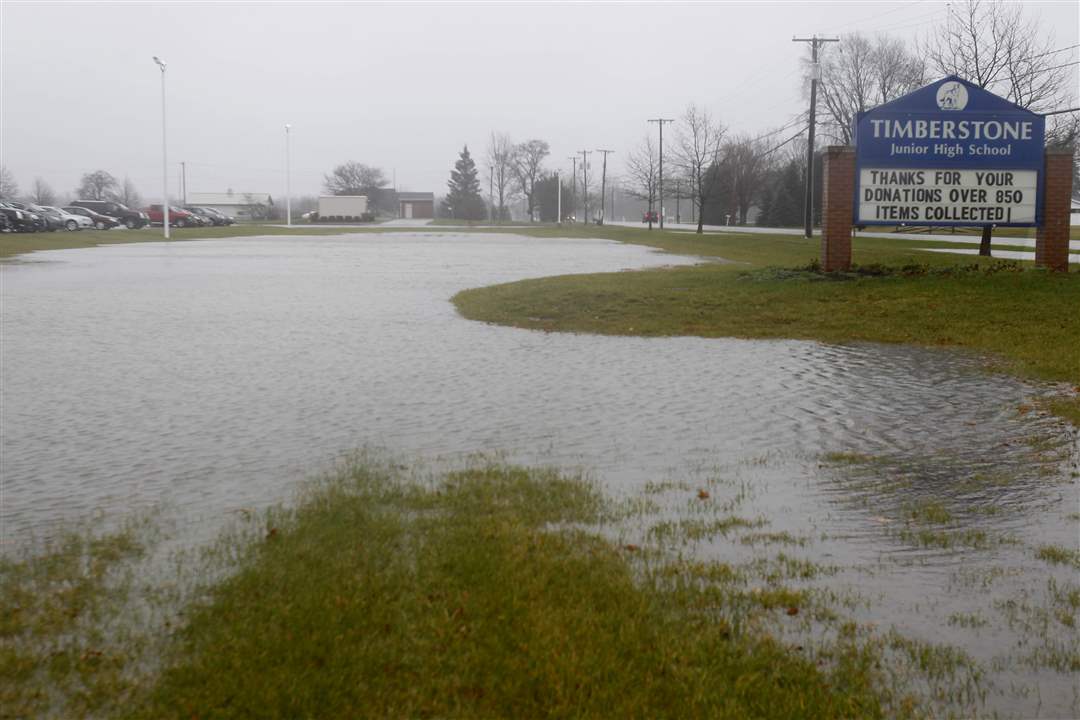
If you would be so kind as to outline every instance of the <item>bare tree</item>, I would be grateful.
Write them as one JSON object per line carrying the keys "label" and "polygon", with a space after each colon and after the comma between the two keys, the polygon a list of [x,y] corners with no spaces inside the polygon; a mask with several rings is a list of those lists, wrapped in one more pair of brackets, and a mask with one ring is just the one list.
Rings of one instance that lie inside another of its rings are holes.
{"label": "bare tree", "polygon": [[515,163],[516,149],[508,134],[492,131],[490,138],[487,157],[490,179],[498,198],[498,211],[497,216],[500,221],[506,217],[507,213],[506,204],[514,195],[513,182],[516,178],[516,167]]}
{"label": "bare tree", "polygon": [[0,166],[0,199],[12,199],[16,197],[18,193],[18,185],[12,172],[4,166]]}
{"label": "bare tree", "polygon": [[700,211],[704,206],[705,199],[713,191],[717,178],[717,174],[709,170],[719,162],[721,149],[726,129],[717,121],[713,120],[708,110],[697,108],[692,102],[686,109],[678,126],[673,163],[688,182],[699,210],[698,215],[697,233],[703,233],[703,215]]}
{"label": "bare tree", "polygon": [[847,145],[852,143],[852,129],[857,115],[924,85],[925,63],[909,52],[901,40],[881,35],[873,41],[857,32],[843,37],[838,47],[824,54],[821,59],[822,81],[818,86],[821,100],[826,112],[823,130],[837,142]]}
{"label": "bare tree", "polygon": [[31,198],[34,203],[40,205],[54,205],[56,202],[56,194],[48,183],[39,177],[34,179],[31,192]]}
{"label": "bare tree", "polygon": [[384,170],[353,161],[348,161],[337,166],[328,174],[324,175],[324,188],[326,192],[335,195],[368,195],[388,184]]}
{"label": "bare tree", "polygon": [[534,139],[522,143],[516,146],[514,154],[514,169],[522,195],[526,198],[528,214],[531,222],[534,212],[535,204],[536,184],[544,177],[543,162],[550,153],[549,144],[544,140]]}
{"label": "bare tree", "polygon": [[1049,37],[1040,37],[1035,20],[1025,20],[1022,3],[1008,3],[997,0],[966,0],[949,5],[949,20],[937,28],[922,44],[921,50],[931,69],[942,75],[955,74],[975,84],[1005,97],[1012,102],[1035,112],[1042,112],[1064,106],[1065,101],[1075,98],[1075,89],[1069,81],[1069,69],[1056,66],[1061,64]]}
{"label": "bare tree", "polygon": [[[1066,67],[1062,67],[1049,37],[1040,37],[1035,20],[1025,20],[1022,4],[1008,4],[999,0],[967,0],[949,6],[949,20],[923,42],[922,50],[931,69],[946,75],[954,74],[1034,112],[1041,112],[1068,107],[1076,102],[1076,89]],[[1047,144],[1058,145],[1075,140],[1080,123],[1075,115],[1054,115],[1047,129]],[[979,255],[991,255],[991,227],[984,225]]]}
{"label": "bare tree", "polygon": [[745,224],[750,207],[758,198],[767,170],[766,161],[761,143],[747,136],[741,136],[725,144],[718,174],[726,186],[730,200],[728,207],[732,208],[737,216],[737,224]]}
{"label": "bare tree", "polygon": [[133,208],[141,206],[143,202],[141,197],[130,178],[125,177],[115,198],[124,205]]}
{"label": "bare tree", "polygon": [[645,200],[648,204],[648,226],[651,231],[653,224],[653,210],[657,197],[659,181],[659,158],[657,150],[650,135],[646,135],[639,146],[627,153],[625,180],[624,188],[626,193],[638,199]]}
{"label": "bare tree", "polygon": [[102,169],[83,175],[76,193],[80,199],[97,200],[108,200],[113,197],[118,186],[115,177]]}

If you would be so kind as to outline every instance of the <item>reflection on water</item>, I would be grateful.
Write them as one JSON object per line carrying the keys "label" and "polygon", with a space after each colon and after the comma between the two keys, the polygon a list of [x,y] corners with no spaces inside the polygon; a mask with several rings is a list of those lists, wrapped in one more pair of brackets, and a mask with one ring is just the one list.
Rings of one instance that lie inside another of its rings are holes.
{"label": "reflection on water", "polygon": [[[654,480],[709,468],[744,480],[755,488],[750,506],[780,528],[824,538],[815,550],[852,569],[836,579],[876,596],[869,619],[895,623],[919,635],[963,643],[979,657],[989,659],[1014,638],[957,634],[945,620],[974,593],[951,590],[958,564],[1020,568],[993,587],[1000,594],[1025,584],[1042,584],[1057,571],[1033,559],[1031,547],[1041,543],[1075,544],[1077,492],[1068,463],[1076,463],[1076,438],[1050,418],[1017,410],[1039,391],[1014,379],[983,373],[975,359],[921,349],[870,345],[828,346],[809,342],[622,338],[532,332],[472,323],[458,317],[448,299],[460,289],[520,278],[691,261],[605,241],[535,240],[514,235],[400,234],[372,236],[253,239],[120,246],[40,253],[3,271],[2,460],[4,541],[100,509],[114,513],[165,503],[201,538],[217,530],[232,509],[267,505],[342,452],[367,444],[421,456],[500,450],[512,461],[585,466],[613,488],[632,490]],[[925,500],[947,504],[953,514],[971,513],[970,523],[1012,539],[988,549],[936,545],[883,528]],[[1042,710],[1070,708],[1069,677],[1036,672]],[[842,452],[872,459],[856,477],[820,467],[822,454]],[[994,704],[1001,710],[1026,713],[1029,700],[1006,697]]]}

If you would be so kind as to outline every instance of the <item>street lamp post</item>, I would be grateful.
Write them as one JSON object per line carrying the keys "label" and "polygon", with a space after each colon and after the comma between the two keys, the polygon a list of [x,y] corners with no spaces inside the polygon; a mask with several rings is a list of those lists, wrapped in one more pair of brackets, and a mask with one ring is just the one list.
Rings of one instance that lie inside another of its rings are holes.
{"label": "street lamp post", "polygon": [[291,124],[285,124],[285,149],[286,171],[286,200],[287,226],[292,227],[291,216],[291,196],[290,177],[291,173],[290,162],[290,136]]}
{"label": "street lamp post", "polygon": [[165,81],[166,64],[156,56],[152,56],[154,61],[159,66],[161,73],[162,111],[162,141],[163,163],[163,194],[162,209],[164,234],[165,240],[170,238],[169,221],[168,182],[167,147],[166,122],[166,104]]}

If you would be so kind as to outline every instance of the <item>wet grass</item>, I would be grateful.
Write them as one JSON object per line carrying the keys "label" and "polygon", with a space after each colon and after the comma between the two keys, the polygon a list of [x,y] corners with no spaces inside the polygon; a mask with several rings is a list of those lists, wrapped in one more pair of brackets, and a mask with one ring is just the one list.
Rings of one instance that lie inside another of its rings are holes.
{"label": "wet grass", "polygon": [[681,573],[636,565],[640,556],[586,529],[603,518],[610,505],[588,481],[549,472],[493,465],[449,473],[425,482],[404,479],[389,467],[366,463],[314,488],[296,509],[271,515],[264,535],[247,550],[237,573],[214,589],[209,600],[194,610],[168,667],[146,702],[131,709],[130,717],[541,717],[883,717],[886,691],[878,686],[877,656],[838,644],[829,662],[817,662],[731,616],[733,596],[760,612],[783,609],[782,617],[809,603],[807,591],[776,586],[719,592],[741,572],[721,565],[695,566],[693,583],[672,581]]}
{"label": "wet grass", "polygon": [[[294,505],[236,517],[238,525],[203,552],[176,561],[195,586],[185,593],[178,626],[160,625],[158,638],[141,635],[127,623],[131,607],[170,593],[168,577],[132,595],[129,568],[142,557],[144,543],[134,534],[71,536],[31,562],[8,561],[3,567],[4,635],[0,704],[15,716],[244,717],[535,717],[539,716],[880,717],[970,716],[983,706],[988,681],[981,666],[958,648],[851,621],[876,603],[848,585],[847,569],[827,563],[810,538],[770,529],[768,520],[743,508],[751,497],[737,475],[703,467],[693,479],[654,481],[633,497],[608,498],[582,476],[482,462],[437,472],[362,455],[303,491]],[[1007,660],[1039,671],[1068,672],[1077,660],[1076,627],[1080,588],[1051,580],[1045,592],[1000,595],[1000,618],[989,618],[975,607],[947,618],[952,629],[996,632],[1002,617],[1027,640]],[[961,551],[997,540],[965,538],[954,520],[943,527],[934,505],[894,503],[898,523],[950,538],[927,544]],[[964,591],[980,594],[1012,571],[993,567],[955,577]],[[879,473],[888,459],[865,456],[862,461]],[[896,537],[899,527],[883,525],[886,536]],[[72,587],[78,602],[61,601]]]}
{"label": "wet grass", "polygon": [[[622,228],[567,231],[574,236],[606,237],[706,259],[719,257],[733,262],[628,272],[550,277],[464,291],[452,298],[460,313],[470,319],[534,329],[620,335],[786,338],[839,342],[867,341],[969,349],[999,358],[998,367],[1030,378],[1061,381],[1080,386],[1080,354],[1065,351],[1080,346],[1080,273],[1048,273],[1024,264],[969,258],[959,265],[955,257],[918,252],[909,241],[858,238],[853,260],[868,272],[826,276],[811,269],[819,245],[792,236],[738,235],[700,236]],[[1047,404],[1049,410],[1080,425],[1080,394],[1073,391]],[[547,235],[549,230],[525,230],[526,234]]]}

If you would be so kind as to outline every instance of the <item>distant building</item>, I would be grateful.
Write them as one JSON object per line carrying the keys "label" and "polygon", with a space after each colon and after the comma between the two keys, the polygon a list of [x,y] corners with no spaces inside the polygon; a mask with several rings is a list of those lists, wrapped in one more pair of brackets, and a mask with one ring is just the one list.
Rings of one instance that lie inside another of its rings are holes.
{"label": "distant building", "polygon": [[240,220],[253,220],[266,219],[269,215],[274,206],[273,198],[267,193],[251,192],[236,192],[230,191],[223,193],[187,193],[187,205],[211,208]]}
{"label": "distant building", "polygon": [[399,217],[410,219],[434,219],[434,192],[404,192],[398,191]]}

